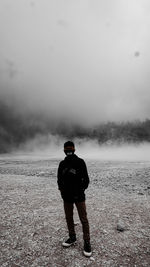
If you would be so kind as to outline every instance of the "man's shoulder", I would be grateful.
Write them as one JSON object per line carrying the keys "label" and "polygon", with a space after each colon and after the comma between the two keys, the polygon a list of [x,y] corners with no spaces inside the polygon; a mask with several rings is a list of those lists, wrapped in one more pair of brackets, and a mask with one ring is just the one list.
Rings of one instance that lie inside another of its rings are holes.
{"label": "man's shoulder", "polygon": [[65,162],[64,158],[63,161],[62,159],[59,163],[59,166],[62,166]]}
{"label": "man's shoulder", "polygon": [[86,164],[85,163],[84,159],[77,156],[76,157],[76,161],[77,159],[78,163],[82,164]]}
{"label": "man's shoulder", "polygon": [[[78,163],[85,164],[85,162],[83,158],[81,158],[75,154],[73,158],[72,157],[72,162],[77,162]],[[69,163],[70,165],[70,163],[67,159],[67,157],[64,158],[64,159],[60,161],[59,165],[63,165]]]}

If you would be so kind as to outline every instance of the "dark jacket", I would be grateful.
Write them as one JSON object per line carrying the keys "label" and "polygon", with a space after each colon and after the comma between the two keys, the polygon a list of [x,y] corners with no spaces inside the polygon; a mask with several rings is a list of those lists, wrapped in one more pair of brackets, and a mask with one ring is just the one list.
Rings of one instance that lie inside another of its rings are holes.
{"label": "dark jacket", "polygon": [[89,183],[89,178],[86,165],[83,159],[79,158],[78,156],[74,154],[75,155],[68,156],[62,161],[60,163],[58,169],[57,179],[58,187],[61,192],[61,195],[64,201],[71,202],[80,202],[85,200],[85,195],[84,190],[88,187]]}

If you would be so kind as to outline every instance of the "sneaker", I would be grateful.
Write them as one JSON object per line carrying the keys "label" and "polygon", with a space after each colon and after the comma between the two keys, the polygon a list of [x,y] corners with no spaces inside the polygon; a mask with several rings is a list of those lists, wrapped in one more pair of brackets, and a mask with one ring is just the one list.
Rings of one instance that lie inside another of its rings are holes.
{"label": "sneaker", "polygon": [[92,255],[91,246],[89,241],[84,241],[84,251],[83,252],[85,256],[90,257]]}
{"label": "sneaker", "polygon": [[66,241],[62,243],[62,246],[65,247],[69,247],[74,244],[76,243],[76,237],[69,237]]}

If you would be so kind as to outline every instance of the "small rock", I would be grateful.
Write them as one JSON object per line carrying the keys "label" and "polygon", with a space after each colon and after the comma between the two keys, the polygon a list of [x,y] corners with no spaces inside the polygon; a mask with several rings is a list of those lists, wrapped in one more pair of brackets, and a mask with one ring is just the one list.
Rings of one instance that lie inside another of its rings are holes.
{"label": "small rock", "polygon": [[125,226],[123,224],[119,223],[117,225],[117,231],[121,232],[125,231]]}
{"label": "small rock", "polygon": [[39,234],[36,232],[35,232],[30,235],[33,237]]}
{"label": "small rock", "polygon": [[90,257],[91,262],[92,261],[94,261],[96,260],[92,257]]}
{"label": "small rock", "polygon": [[144,195],[144,193],[142,192],[138,192],[138,195]]}

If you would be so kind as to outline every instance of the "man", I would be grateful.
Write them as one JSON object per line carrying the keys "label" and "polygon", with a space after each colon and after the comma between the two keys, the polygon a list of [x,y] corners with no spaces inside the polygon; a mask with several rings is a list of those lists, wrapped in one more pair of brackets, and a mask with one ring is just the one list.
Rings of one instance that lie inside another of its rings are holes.
{"label": "man", "polygon": [[87,188],[89,184],[89,178],[86,165],[83,159],[79,158],[75,153],[75,147],[73,141],[67,141],[64,145],[64,151],[66,155],[65,159],[59,163],[57,178],[58,187],[61,193],[62,198],[64,202],[64,208],[67,225],[69,234],[69,238],[61,244],[65,247],[69,247],[76,242],[76,236],[73,217],[73,209],[75,204],[77,209],[80,220],[82,224],[84,244],[84,250],[83,252],[85,256],[91,256],[92,252],[91,251],[90,238],[89,225],[87,217],[85,199],[85,194],[84,192]]}

